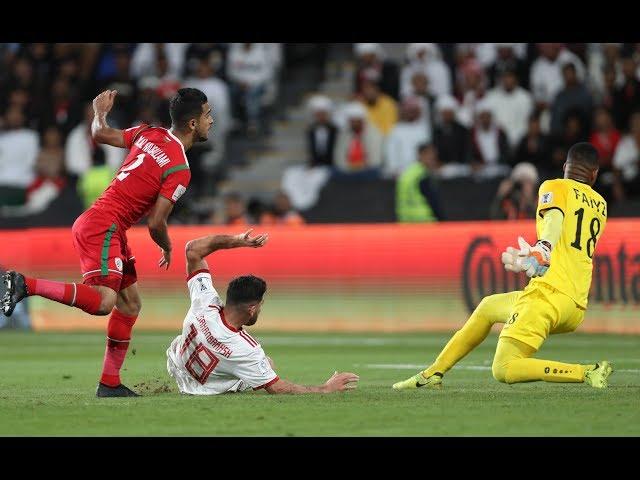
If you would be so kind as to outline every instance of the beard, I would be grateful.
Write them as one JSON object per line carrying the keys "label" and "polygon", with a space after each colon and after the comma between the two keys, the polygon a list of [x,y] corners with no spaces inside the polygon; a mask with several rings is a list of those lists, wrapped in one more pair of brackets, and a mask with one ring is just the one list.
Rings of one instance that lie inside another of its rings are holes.
{"label": "beard", "polygon": [[247,323],[245,323],[245,325],[250,326],[254,325],[257,321],[258,319],[258,315],[257,313],[250,317]]}
{"label": "beard", "polygon": [[208,131],[204,134],[202,134],[198,133],[196,137],[196,142],[204,142],[208,140]]}

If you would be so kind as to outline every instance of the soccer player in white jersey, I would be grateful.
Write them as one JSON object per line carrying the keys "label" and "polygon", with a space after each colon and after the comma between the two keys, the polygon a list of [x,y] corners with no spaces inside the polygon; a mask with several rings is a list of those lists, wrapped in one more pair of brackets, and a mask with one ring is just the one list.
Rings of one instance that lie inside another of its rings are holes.
{"label": "soccer player in white jersey", "polygon": [[214,287],[205,257],[218,250],[242,247],[262,247],[269,237],[265,234],[250,237],[252,230],[239,235],[212,235],[189,241],[185,249],[187,264],[187,283],[191,300],[191,306],[184,320],[182,333],[174,339],[167,351],[167,370],[176,381],[181,393],[197,395],[213,395],[222,393],[264,388],[270,394],[332,393],[331,392],[354,389],[359,378],[355,373],[336,373],[321,386],[302,386],[279,378],[273,369],[273,364],[260,345],[243,327],[256,324],[260,313],[266,288],[265,281],[252,275],[237,277],[228,285],[226,306]]}

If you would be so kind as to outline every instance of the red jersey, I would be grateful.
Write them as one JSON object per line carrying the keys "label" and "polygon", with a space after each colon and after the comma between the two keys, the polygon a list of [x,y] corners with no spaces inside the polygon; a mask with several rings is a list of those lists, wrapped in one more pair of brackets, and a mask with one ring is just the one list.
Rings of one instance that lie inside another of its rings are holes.
{"label": "red jersey", "polygon": [[165,128],[151,127],[145,124],[124,130],[124,143],[130,151],[118,173],[109,186],[90,208],[110,218],[121,230],[126,230],[141,220],[151,210],[159,194],[174,203],[185,193],[191,177],[189,166],[184,147],[178,138]]}

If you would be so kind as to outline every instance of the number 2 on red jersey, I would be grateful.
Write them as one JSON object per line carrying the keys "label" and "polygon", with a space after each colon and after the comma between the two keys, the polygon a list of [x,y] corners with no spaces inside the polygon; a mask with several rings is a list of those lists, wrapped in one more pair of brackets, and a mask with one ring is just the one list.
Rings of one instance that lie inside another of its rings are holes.
{"label": "number 2 on red jersey", "polygon": [[126,167],[122,168],[116,178],[121,181],[125,180],[129,176],[131,171],[140,166],[144,162],[145,153],[142,153],[137,156],[135,161]]}

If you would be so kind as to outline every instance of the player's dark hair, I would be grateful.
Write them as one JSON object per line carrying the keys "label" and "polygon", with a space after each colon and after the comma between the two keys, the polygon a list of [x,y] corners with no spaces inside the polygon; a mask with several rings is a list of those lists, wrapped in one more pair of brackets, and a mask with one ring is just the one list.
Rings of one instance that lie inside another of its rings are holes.
{"label": "player's dark hair", "polygon": [[171,99],[169,108],[172,124],[179,128],[185,128],[191,119],[198,118],[202,112],[202,105],[207,102],[207,97],[202,91],[192,88],[183,88],[178,90],[175,96]]}
{"label": "player's dark hair", "polygon": [[241,276],[234,279],[230,282],[227,291],[227,305],[234,305],[246,303],[253,303],[261,301],[267,288],[266,283],[263,279],[252,275],[245,276]]}
{"label": "player's dark hair", "polygon": [[567,161],[573,163],[580,164],[592,170],[595,170],[599,168],[598,152],[594,146],[586,142],[581,142],[572,146],[569,151],[567,157]]}

